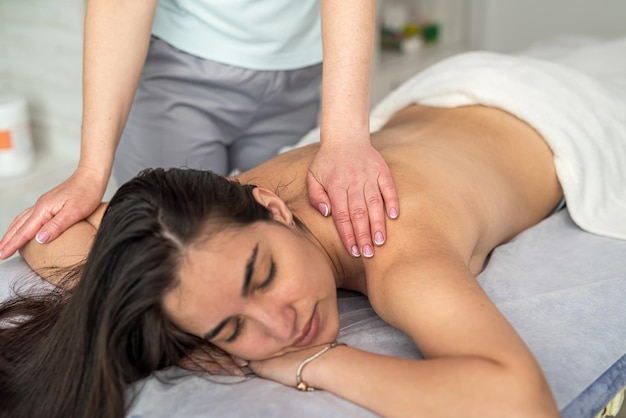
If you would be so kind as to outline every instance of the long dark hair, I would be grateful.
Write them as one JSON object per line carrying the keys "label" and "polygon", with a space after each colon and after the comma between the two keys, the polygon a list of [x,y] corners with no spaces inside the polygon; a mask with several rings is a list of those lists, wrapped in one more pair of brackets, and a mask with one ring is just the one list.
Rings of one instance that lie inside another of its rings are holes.
{"label": "long dark hair", "polygon": [[22,294],[0,305],[0,415],[15,417],[122,417],[126,410],[125,390],[129,384],[147,376],[156,370],[176,364],[185,356],[208,343],[179,329],[168,320],[162,308],[162,297],[177,283],[180,264],[188,247],[202,237],[209,223],[214,228],[245,225],[270,218],[269,212],[252,197],[253,186],[243,185],[206,171],[183,169],[149,169],[121,187],[110,202],[84,265],[68,273],[67,280],[79,279],[75,287],[62,286],[46,294]]}

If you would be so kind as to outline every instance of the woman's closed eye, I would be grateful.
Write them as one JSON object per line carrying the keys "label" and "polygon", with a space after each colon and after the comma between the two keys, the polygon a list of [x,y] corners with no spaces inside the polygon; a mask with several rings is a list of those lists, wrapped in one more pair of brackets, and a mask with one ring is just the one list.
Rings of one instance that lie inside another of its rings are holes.
{"label": "woman's closed eye", "polygon": [[268,274],[266,278],[257,288],[257,289],[262,290],[267,288],[270,286],[274,279],[276,274],[276,265],[273,259],[272,259],[270,263],[270,268]]}
{"label": "woman's closed eye", "polygon": [[[268,288],[272,283],[275,277],[276,273],[276,265],[273,258],[270,263],[270,268],[265,280],[257,286],[257,290],[263,290]],[[241,333],[243,326],[243,320],[239,316],[236,320],[234,329],[232,335],[225,340],[227,343],[231,343],[235,342],[237,338]]]}
{"label": "woman's closed eye", "polygon": [[242,327],[242,322],[241,318],[237,318],[236,321],[234,329],[233,334],[225,340],[228,343],[233,343],[237,338],[240,335]]}

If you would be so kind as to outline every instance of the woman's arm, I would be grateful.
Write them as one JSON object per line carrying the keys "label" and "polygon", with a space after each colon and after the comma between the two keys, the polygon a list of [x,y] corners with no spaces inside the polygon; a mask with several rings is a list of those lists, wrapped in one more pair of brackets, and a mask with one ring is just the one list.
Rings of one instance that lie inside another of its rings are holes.
{"label": "woman's arm", "polygon": [[53,282],[55,277],[54,272],[54,268],[64,268],[73,266],[78,263],[82,262],[86,257],[90,249],[94,237],[99,227],[102,217],[107,206],[107,203],[101,203],[99,207],[87,218],[75,224],[66,230],[54,241],[44,245],[38,244],[33,240],[29,242],[20,249],[20,254],[32,269],[42,277],[47,280]]}
{"label": "woman's arm", "polygon": [[[374,373],[387,380],[379,386],[386,394],[367,393],[368,402],[380,402],[376,407],[392,409],[380,410],[384,415],[403,415],[408,410],[429,412],[435,416],[478,416],[535,417],[558,416],[550,390],[537,363],[522,340],[486,295],[470,272],[465,261],[455,255],[432,248],[430,254],[424,250],[421,257],[404,258],[375,280],[368,283],[370,299],[377,313],[387,322],[408,334],[419,348],[425,360],[410,362],[376,356],[367,361],[367,370],[360,371],[356,379],[365,378],[364,372]],[[363,363],[369,355],[363,352]]]}

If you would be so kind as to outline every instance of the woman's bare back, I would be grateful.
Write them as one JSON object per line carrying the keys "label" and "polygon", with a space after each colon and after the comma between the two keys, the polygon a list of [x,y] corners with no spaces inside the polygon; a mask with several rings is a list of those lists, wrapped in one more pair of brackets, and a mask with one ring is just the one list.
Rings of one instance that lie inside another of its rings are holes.
{"label": "woman's bare back", "polygon": [[[473,272],[478,274],[486,256],[494,247],[543,219],[555,208],[562,197],[562,192],[555,173],[552,152],[537,132],[524,122],[501,110],[480,106],[465,107],[449,109],[418,106],[411,106],[399,112],[379,131],[372,135],[372,142],[389,164],[400,197],[401,215],[400,220],[387,222],[389,240],[385,247],[399,241],[405,246],[420,239],[414,232],[415,224],[431,218],[426,212],[436,211],[456,244],[465,255]],[[305,191],[306,170],[317,149],[316,144],[285,153],[239,176],[240,181],[276,190],[308,225],[320,217],[319,213],[309,206]],[[325,227],[332,227],[332,222],[327,222]],[[404,239],[405,233],[412,239]]]}

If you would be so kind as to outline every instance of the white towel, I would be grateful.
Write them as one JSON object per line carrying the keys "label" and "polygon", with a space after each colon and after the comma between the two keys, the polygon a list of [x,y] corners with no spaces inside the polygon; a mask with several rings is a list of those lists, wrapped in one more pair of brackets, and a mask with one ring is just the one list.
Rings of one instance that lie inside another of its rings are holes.
{"label": "white towel", "polygon": [[[626,239],[626,38],[612,41],[577,43],[576,47],[567,43],[567,50],[545,52],[540,49],[530,50],[524,55],[505,55],[481,51],[464,53],[442,61],[413,77],[385,98],[372,112],[370,126],[372,132],[379,130],[394,113],[412,103],[440,107],[455,107],[479,104],[503,109],[534,127],[543,137],[554,153],[556,170],[566,198],[570,215],[579,227],[590,232],[615,238]],[[311,132],[302,142],[311,142],[319,139],[319,132]],[[553,60],[545,59],[548,54]]]}

